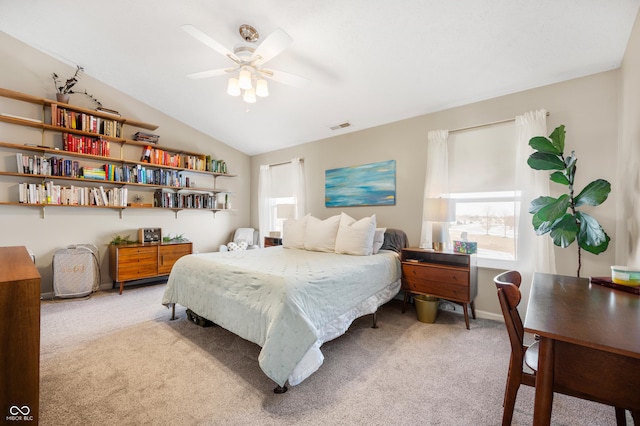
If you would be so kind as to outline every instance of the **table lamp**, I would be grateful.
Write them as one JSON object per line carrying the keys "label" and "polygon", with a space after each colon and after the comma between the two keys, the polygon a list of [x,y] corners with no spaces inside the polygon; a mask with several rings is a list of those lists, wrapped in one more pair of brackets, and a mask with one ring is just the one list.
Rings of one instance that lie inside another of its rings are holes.
{"label": "table lamp", "polygon": [[448,231],[443,225],[443,223],[455,220],[455,204],[452,199],[442,198],[427,198],[425,205],[424,220],[432,222],[432,245],[434,250],[438,251],[442,251],[445,249],[447,240],[446,235]]}
{"label": "table lamp", "polygon": [[[284,220],[291,218],[294,214],[294,210],[295,204],[276,204],[276,218]],[[270,237],[280,237],[281,233],[278,231],[274,232],[270,232]]]}

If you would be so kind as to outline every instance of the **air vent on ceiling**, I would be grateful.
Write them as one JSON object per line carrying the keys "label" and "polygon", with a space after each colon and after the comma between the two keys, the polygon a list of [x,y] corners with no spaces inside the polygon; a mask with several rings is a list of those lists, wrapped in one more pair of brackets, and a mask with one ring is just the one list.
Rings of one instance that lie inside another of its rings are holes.
{"label": "air vent on ceiling", "polygon": [[349,122],[346,122],[336,125],[330,127],[331,130],[337,130],[342,129],[348,127],[352,126],[351,125]]}

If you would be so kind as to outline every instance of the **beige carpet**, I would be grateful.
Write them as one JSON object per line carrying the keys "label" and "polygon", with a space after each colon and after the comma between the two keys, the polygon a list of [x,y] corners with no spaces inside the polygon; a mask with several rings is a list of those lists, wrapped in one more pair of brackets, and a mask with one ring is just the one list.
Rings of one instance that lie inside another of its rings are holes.
{"label": "beige carpet", "polygon": [[[86,300],[48,301],[42,304],[41,381],[41,425],[275,425],[288,424],[321,425],[497,425],[501,422],[502,402],[509,352],[506,331],[501,323],[485,320],[472,320],[470,331],[466,331],[462,315],[440,310],[435,325],[417,322],[413,308],[403,315],[396,300],[379,309],[378,329],[371,329],[371,317],[359,318],[345,335],[324,345],[325,362],[315,374],[283,395],[273,394],[274,383],[260,371],[257,360],[260,347],[241,339],[219,327],[201,328],[187,321],[182,307],[178,307],[179,320],[169,322],[170,312],[160,304],[165,285],[126,288],[122,296],[112,292],[101,292]],[[614,408],[557,395],[555,399],[552,423],[556,425],[615,425]],[[513,425],[530,425],[532,419],[533,389],[522,387],[519,393]]]}

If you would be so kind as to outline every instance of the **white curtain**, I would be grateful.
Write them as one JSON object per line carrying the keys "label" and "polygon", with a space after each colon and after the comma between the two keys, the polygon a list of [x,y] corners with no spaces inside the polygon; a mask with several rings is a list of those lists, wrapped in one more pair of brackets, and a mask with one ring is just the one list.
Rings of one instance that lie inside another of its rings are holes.
{"label": "white curtain", "polygon": [[546,196],[550,195],[549,172],[534,170],[528,166],[527,159],[534,151],[528,144],[530,139],[535,136],[548,136],[546,121],[547,111],[543,109],[531,112],[515,117],[517,143],[516,150],[516,188],[521,189],[521,203],[517,226],[518,234],[518,257],[517,267],[523,277],[521,289],[524,301],[519,306],[526,310],[533,272],[556,273],[556,266],[552,240],[548,234],[541,236],[536,235],[531,221],[532,215],[528,212],[530,203],[534,199],[540,196]]}
{"label": "white curtain", "polygon": [[260,170],[258,186],[259,233],[259,243],[262,248],[264,241],[264,237],[268,235],[269,228],[272,221],[272,211],[270,203],[271,197],[271,170],[269,165],[261,165]]}
{"label": "white curtain", "polygon": [[304,164],[301,158],[294,158],[291,160],[292,166],[292,181],[293,195],[296,205],[294,218],[302,218],[306,213],[306,197],[304,169]]}
{"label": "white curtain", "polygon": [[[432,223],[424,220],[425,205],[428,198],[438,198],[442,196],[448,196],[449,192],[448,151],[447,143],[449,130],[435,130],[428,132],[427,139],[427,160],[423,206],[422,225],[420,247],[430,248],[432,245]],[[449,244],[448,229],[448,224],[446,224],[445,234],[447,235],[447,239],[446,243]]]}

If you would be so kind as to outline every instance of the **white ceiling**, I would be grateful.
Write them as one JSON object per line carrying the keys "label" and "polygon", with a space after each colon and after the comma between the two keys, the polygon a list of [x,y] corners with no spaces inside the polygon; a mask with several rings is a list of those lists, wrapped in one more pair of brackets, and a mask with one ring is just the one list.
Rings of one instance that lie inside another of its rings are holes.
{"label": "white ceiling", "polygon": [[[0,0],[0,30],[69,64],[83,66],[87,74],[247,154],[252,155],[359,130],[456,106],[619,67],[640,4],[640,0],[289,0],[198,0],[178,1],[156,0]],[[226,95],[227,78],[223,76],[200,80],[185,78],[187,74],[234,64],[180,29],[181,24],[192,24],[231,50],[241,40],[237,30],[244,22],[258,29],[262,40],[277,27],[284,29],[294,40],[289,48],[269,62],[267,67],[307,77],[313,81],[308,87],[296,88],[269,81],[270,96],[248,107],[241,99]],[[328,127],[350,121],[351,127],[333,132]]]}

